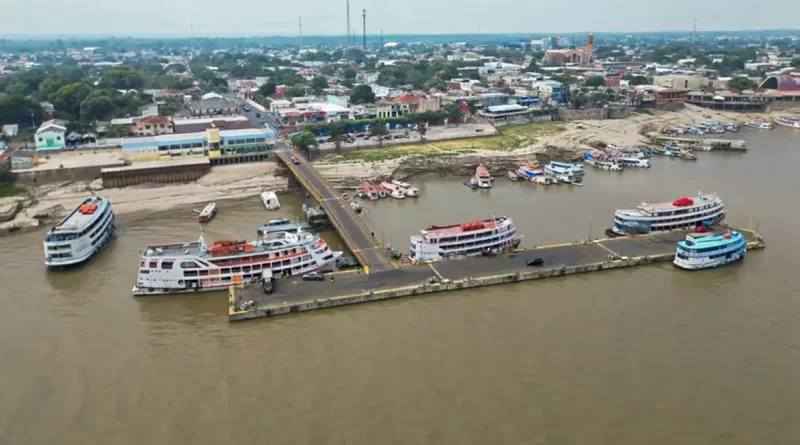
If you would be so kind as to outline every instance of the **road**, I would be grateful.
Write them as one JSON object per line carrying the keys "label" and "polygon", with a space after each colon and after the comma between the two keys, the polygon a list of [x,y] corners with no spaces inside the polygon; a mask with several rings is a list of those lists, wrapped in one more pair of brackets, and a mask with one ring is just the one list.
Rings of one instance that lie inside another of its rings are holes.
{"label": "road", "polygon": [[290,169],[309,191],[320,203],[333,224],[349,247],[360,261],[368,273],[380,272],[394,269],[396,265],[382,248],[372,232],[355,212],[341,194],[327,183],[310,163],[304,160],[298,165],[294,165],[291,161],[293,153],[284,142],[278,142],[276,152],[280,158]]}

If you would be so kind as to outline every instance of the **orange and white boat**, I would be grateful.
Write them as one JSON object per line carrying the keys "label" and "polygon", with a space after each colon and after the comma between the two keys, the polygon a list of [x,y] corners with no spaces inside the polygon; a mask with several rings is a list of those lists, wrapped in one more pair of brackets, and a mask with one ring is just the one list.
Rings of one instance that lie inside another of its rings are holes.
{"label": "orange and white boat", "polygon": [[480,164],[476,169],[475,177],[477,181],[477,186],[480,188],[492,188],[493,179],[487,167],[482,164]]}
{"label": "orange and white boat", "polygon": [[267,234],[263,239],[255,241],[237,240],[219,240],[207,246],[202,235],[197,242],[148,246],[140,252],[140,264],[136,283],[132,290],[133,295],[139,296],[227,289],[231,284],[251,282],[259,278],[264,271],[271,271],[273,276],[286,275],[301,275],[327,267],[341,257],[342,252],[330,250],[326,242],[317,235],[308,233],[275,232]]}
{"label": "orange and white boat", "polygon": [[516,228],[510,217],[498,217],[480,221],[444,226],[432,226],[411,237],[410,258],[414,261],[432,261],[469,256],[473,256],[510,250],[518,247],[521,241],[521,236],[517,235]]}
{"label": "orange and white boat", "polygon": [[398,199],[405,199],[406,195],[405,189],[402,188],[392,183],[385,182],[380,183],[380,187],[385,190],[387,194],[393,198]]}
{"label": "orange and white boat", "polygon": [[371,181],[367,181],[361,184],[361,194],[366,198],[372,200],[376,200],[380,198],[380,191]]}

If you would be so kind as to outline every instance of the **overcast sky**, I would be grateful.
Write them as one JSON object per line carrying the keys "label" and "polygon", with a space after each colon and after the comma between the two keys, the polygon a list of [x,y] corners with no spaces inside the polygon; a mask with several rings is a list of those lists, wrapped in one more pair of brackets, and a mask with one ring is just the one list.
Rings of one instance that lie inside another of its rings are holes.
{"label": "overcast sky", "polygon": [[[382,29],[385,34],[522,33],[652,31],[690,30],[694,17],[698,17],[698,30],[789,29],[800,27],[800,0],[671,0],[667,1],[595,0],[542,1],[537,0],[351,0],[351,26],[361,33],[361,9],[367,9],[367,34],[377,34]],[[346,28],[346,0],[238,0],[230,1],[208,0],[137,0],[132,2],[105,0],[10,0],[5,2],[0,19],[0,35],[109,35],[188,36],[193,23],[195,36],[215,36],[298,35],[297,17],[302,15],[303,35],[344,35]]]}

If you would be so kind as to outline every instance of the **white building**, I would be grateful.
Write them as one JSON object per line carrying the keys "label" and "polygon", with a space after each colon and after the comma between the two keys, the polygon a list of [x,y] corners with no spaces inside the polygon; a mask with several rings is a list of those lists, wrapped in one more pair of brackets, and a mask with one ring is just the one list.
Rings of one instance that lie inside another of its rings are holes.
{"label": "white building", "polygon": [[333,104],[344,108],[348,108],[349,106],[349,102],[350,98],[347,96],[343,96],[329,95],[328,98],[328,102],[329,104]]}
{"label": "white building", "polygon": [[42,123],[35,133],[35,141],[37,150],[58,149],[66,147],[65,138],[66,127],[60,124],[55,120],[51,120]]}

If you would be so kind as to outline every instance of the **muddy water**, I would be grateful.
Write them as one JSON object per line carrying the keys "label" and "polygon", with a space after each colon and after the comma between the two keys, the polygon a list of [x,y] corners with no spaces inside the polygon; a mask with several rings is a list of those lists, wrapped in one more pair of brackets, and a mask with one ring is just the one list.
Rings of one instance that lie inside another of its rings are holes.
{"label": "muddy water", "polygon": [[[668,200],[700,190],[720,192],[729,208],[729,222],[748,227],[753,216],[768,243],[767,250],[751,253],[743,264],[708,272],[684,273],[667,265],[388,302],[231,325],[226,321],[226,300],[222,293],[143,299],[129,297],[135,277],[137,249],[148,243],[195,239],[200,231],[189,210],[119,218],[120,234],[109,248],[82,269],[63,273],[47,272],[42,265],[41,231],[0,239],[3,308],[0,318],[0,444],[171,444],[268,443],[361,444],[394,443],[480,444],[493,443],[556,444],[784,444],[797,442],[800,430],[795,418],[800,409],[800,300],[798,211],[800,132],[781,128],[769,132],[741,131],[752,149],[747,153],[701,153],[698,163],[656,158],[652,169],[618,173],[587,171],[584,188],[542,188],[500,179],[490,192],[467,190],[458,179],[421,181],[422,196],[413,200],[367,203],[366,218],[382,239],[406,251],[408,236],[428,224],[454,223],[495,215],[513,216],[528,247],[600,235],[610,222],[613,210],[646,200]],[[255,227],[270,217],[299,215],[302,200],[285,196],[280,213],[267,213],[256,199],[220,204],[220,213],[205,231],[206,238],[255,236]],[[341,242],[331,233],[325,237],[335,246]]]}

